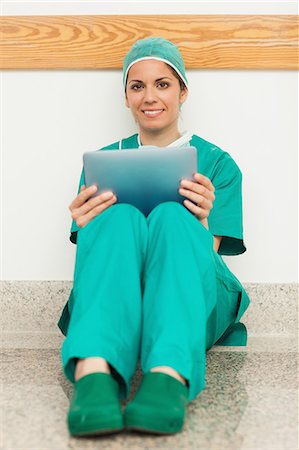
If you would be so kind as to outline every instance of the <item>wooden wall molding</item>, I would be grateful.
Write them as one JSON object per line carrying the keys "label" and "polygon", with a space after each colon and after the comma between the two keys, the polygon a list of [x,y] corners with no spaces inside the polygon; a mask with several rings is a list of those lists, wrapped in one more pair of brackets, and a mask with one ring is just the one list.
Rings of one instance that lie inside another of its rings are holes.
{"label": "wooden wall molding", "polygon": [[183,15],[84,15],[52,16],[4,16],[0,18],[0,69],[120,69],[125,55],[135,40],[153,36],[161,36],[174,42],[179,47],[188,69],[283,69],[298,70],[298,15]]}

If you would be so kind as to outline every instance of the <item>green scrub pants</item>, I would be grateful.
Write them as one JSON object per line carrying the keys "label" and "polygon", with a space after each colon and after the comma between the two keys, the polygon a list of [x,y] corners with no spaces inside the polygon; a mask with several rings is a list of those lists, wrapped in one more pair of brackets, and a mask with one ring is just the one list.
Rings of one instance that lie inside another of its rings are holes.
{"label": "green scrub pants", "polygon": [[153,367],[163,365],[172,367],[189,381],[189,401],[193,400],[205,386],[206,351],[214,344],[235,321],[239,308],[239,293],[237,289],[228,291],[217,273],[215,260],[220,257],[213,249],[213,236],[186,207],[176,202],[166,202],[158,205],[146,218],[135,206],[127,204],[115,204],[102,212],[78,232],[70,321],[66,338],[63,343],[61,353],[64,374],[73,384],[76,358],[99,356],[107,360],[111,367],[111,373],[120,384],[121,399],[127,399],[130,392],[130,383],[136,371],[139,358],[141,369],[145,373]]}

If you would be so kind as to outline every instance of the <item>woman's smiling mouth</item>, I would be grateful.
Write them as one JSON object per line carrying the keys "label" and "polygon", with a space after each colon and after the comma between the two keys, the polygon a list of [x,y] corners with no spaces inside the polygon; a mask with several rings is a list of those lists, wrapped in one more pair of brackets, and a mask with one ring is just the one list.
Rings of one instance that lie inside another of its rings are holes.
{"label": "woman's smiling mouth", "polygon": [[142,110],[143,113],[148,117],[153,118],[158,116],[165,110],[163,109],[159,109],[155,110]]}

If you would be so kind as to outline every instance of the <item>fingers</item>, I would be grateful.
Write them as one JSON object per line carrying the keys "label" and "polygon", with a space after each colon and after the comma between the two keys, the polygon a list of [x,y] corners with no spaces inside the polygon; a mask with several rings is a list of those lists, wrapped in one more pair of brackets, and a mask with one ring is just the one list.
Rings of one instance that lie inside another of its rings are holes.
{"label": "fingers", "polygon": [[211,182],[208,178],[200,174],[194,174],[195,182],[194,181],[186,180],[182,180],[181,184],[195,191],[206,196],[211,196],[212,199],[214,196],[215,188]]}
{"label": "fingers", "polygon": [[[215,200],[215,195],[214,193],[215,189],[210,180],[206,177],[200,174],[197,173],[193,176],[197,179],[196,182],[184,179],[181,181],[180,185],[182,188],[178,191],[183,194],[181,195],[186,195],[184,188],[193,192],[196,194],[200,194],[204,199],[207,199],[213,201]],[[203,181],[205,184],[200,183]],[[183,189],[182,193],[181,189]]]}
{"label": "fingers", "polygon": [[184,205],[194,214],[201,220],[209,216],[210,211],[213,207],[213,202],[215,199],[215,189],[209,178],[199,173],[195,173],[194,176],[195,182],[193,181],[183,179],[181,182],[181,187],[178,192],[190,200],[184,200]]}
{"label": "fingers", "polygon": [[195,216],[199,218],[199,220],[203,220],[203,219],[208,217],[209,215],[209,211],[200,207],[197,206],[193,203],[188,200],[184,200],[184,204]]}
{"label": "fingers", "polygon": [[212,183],[210,179],[202,174],[198,173],[195,173],[194,176],[195,180],[199,183],[203,185],[209,190],[213,192],[215,191],[215,188]]}
{"label": "fingers", "polygon": [[93,185],[87,188],[86,188],[85,184],[81,186],[81,191],[69,206],[69,210],[70,210],[72,214],[72,218],[78,226],[82,227],[86,225],[91,219],[95,217],[102,212],[102,211],[117,201],[116,196],[114,196],[112,192],[105,192],[98,195],[94,197],[90,197],[97,191],[97,187]]}
{"label": "fingers", "polygon": [[93,209],[98,207],[103,203],[113,198],[113,193],[111,192],[106,192],[98,195],[92,198],[91,198],[87,201],[79,208],[78,208],[73,211],[73,215],[75,215],[75,219],[80,216],[89,212]]}
{"label": "fingers", "polygon": [[84,185],[81,186],[81,191],[71,203],[69,206],[69,210],[73,211],[72,210],[79,207],[86,202],[86,201],[91,195],[97,191],[97,187],[94,185],[93,185],[88,188]]}
{"label": "fingers", "polygon": [[191,200],[202,208],[207,209],[212,209],[213,206],[212,201],[204,197],[189,190],[180,189],[179,192],[182,195]]}
{"label": "fingers", "polygon": [[94,207],[86,213],[82,215],[80,215],[76,221],[77,225],[82,228],[83,227],[89,223],[90,221],[101,213],[106,209],[116,202],[117,200],[116,196],[114,196],[110,199],[105,201],[102,200],[102,202],[96,206]]}

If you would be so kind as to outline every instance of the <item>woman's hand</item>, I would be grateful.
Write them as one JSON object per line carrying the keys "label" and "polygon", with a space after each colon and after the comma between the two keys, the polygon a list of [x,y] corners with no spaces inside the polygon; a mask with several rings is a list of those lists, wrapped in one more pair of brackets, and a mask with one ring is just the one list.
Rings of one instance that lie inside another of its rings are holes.
{"label": "woman's hand", "polygon": [[76,223],[80,227],[84,227],[88,223],[95,217],[114,203],[115,203],[117,199],[115,195],[110,191],[102,193],[96,196],[97,197],[90,198],[92,194],[93,194],[97,191],[97,187],[93,185],[87,188],[82,184],[80,193],[77,196],[68,207],[72,214],[71,213],[72,218]]}
{"label": "woman's hand", "polygon": [[184,200],[184,204],[196,217],[201,222],[205,222],[210,213],[210,211],[213,207],[213,202],[216,198],[214,193],[215,189],[211,182],[209,178],[199,173],[195,173],[194,176],[195,181],[184,180],[186,179],[181,180],[179,192],[182,195],[193,201],[193,203],[188,200]]}

